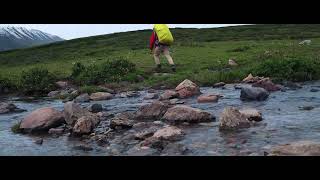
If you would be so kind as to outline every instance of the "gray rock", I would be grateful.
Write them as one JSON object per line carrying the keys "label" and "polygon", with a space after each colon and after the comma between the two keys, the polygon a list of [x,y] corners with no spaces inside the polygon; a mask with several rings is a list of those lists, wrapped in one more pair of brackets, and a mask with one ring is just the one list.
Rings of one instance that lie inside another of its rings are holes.
{"label": "gray rock", "polygon": [[246,87],[241,89],[240,99],[244,101],[262,101],[266,100],[269,96],[269,92],[262,88],[254,87]]}
{"label": "gray rock", "polygon": [[82,108],[79,104],[72,102],[68,102],[64,104],[64,114],[65,120],[68,125],[74,125],[75,122],[80,118],[89,114],[91,113],[87,110]]}
{"label": "gray rock", "polygon": [[314,89],[314,88],[309,91],[311,92],[316,92],[320,91],[319,89]]}
{"label": "gray rock", "polygon": [[157,99],[159,98],[159,95],[156,93],[148,93],[144,98],[144,100]]}
{"label": "gray rock", "polygon": [[153,148],[144,146],[145,147],[135,146],[133,148],[129,149],[126,153],[127,156],[155,156],[159,154],[158,150],[157,150]]}
{"label": "gray rock", "polygon": [[41,138],[37,138],[34,142],[35,144],[42,145],[43,143],[43,139]]}
{"label": "gray rock", "polygon": [[0,114],[10,113],[15,112],[22,112],[27,111],[19,108],[17,108],[17,106],[11,103],[0,102]]}
{"label": "gray rock", "polygon": [[57,97],[60,93],[60,91],[52,91],[50,92],[49,92],[47,96],[49,97],[53,97],[51,98]]}
{"label": "gray rock", "polygon": [[91,101],[90,100],[90,96],[86,93],[84,94],[83,94],[75,98],[74,101],[76,103],[83,103]]}
{"label": "gray rock", "polygon": [[97,113],[103,111],[103,108],[101,104],[93,104],[89,106],[88,110],[93,113]]}

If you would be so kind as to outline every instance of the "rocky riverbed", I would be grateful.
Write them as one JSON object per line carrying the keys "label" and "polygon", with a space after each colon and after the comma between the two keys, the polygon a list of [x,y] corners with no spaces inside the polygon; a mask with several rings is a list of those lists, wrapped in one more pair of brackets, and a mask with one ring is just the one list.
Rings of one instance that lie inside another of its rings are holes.
{"label": "rocky riverbed", "polygon": [[[246,94],[240,90],[244,87],[251,87],[251,84],[229,84],[217,87],[188,88],[187,90],[180,87],[172,91],[155,90],[151,92],[143,91],[138,92],[131,96],[121,94],[106,98],[107,100],[83,102],[79,104],[85,110],[93,104],[100,104],[102,108],[97,105],[91,108],[95,109],[94,114],[99,117],[99,122],[91,124],[92,132],[79,136],[74,136],[75,128],[64,125],[49,130],[49,133],[33,134],[16,134],[11,131],[12,126],[28,116],[33,111],[46,107],[51,107],[61,112],[65,110],[65,103],[60,100],[42,99],[25,101],[15,97],[2,98],[0,102],[13,103],[17,108],[27,111],[16,111],[0,114],[0,155],[50,155],[77,156],[81,155],[98,156],[136,155],[141,156],[150,155],[160,156],[165,155],[208,156],[227,156],[231,155],[244,156],[261,156],[270,154],[291,154],[286,151],[305,152],[302,148],[308,148],[313,151],[317,151],[316,147],[320,136],[320,90],[320,81],[304,83],[301,88],[294,88],[283,90],[267,87],[263,87],[271,91],[266,94],[261,88],[258,94],[259,98],[253,100],[257,94]],[[242,120],[233,122],[226,121],[227,126],[234,123],[234,128],[238,126],[240,121],[244,122],[248,127],[225,130],[221,127],[222,113],[226,107],[232,107],[241,111],[235,113],[233,120],[241,116]],[[245,112],[259,114],[263,120],[246,117],[241,110],[254,108],[257,112],[251,110]],[[85,131],[89,126],[84,119],[81,123],[77,120],[77,132]],[[295,150],[298,141],[309,141],[308,147],[303,142],[299,151]],[[281,146],[293,143],[294,147],[282,151]],[[176,100],[177,96],[184,97]],[[155,99],[161,98],[161,102]]]}

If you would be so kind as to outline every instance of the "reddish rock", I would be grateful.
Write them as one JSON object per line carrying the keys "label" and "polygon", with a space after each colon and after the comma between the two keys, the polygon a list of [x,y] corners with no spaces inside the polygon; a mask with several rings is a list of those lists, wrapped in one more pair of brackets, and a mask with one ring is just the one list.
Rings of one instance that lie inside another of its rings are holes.
{"label": "reddish rock", "polygon": [[194,108],[187,106],[182,105],[178,105],[166,110],[168,111],[164,114],[163,119],[169,122],[174,123],[181,123],[185,122],[194,123],[206,122],[213,121],[214,117],[214,116],[207,112],[203,111],[199,109]]}
{"label": "reddish rock", "polygon": [[47,131],[51,128],[59,126],[64,122],[64,118],[62,113],[51,107],[46,107],[44,108],[38,109],[32,112],[23,119],[20,125],[20,129],[21,129],[25,132]]}
{"label": "reddish rock", "polygon": [[274,91],[278,91],[281,90],[281,86],[279,85],[274,84],[269,78],[265,78],[256,82],[251,86],[256,87],[258,87],[263,88],[268,91],[270,92]]}
{"label": "reddish rock", "polygon": [[97,93],[93,93],[90,95],[90,99],[94,101],[99,101],[108,100],[112,98],[113,96],[112,94],[105,92],[95,92]]}
{"label": "reddish rock", "polygon": [[211,94],[209,95],[202,95],[197,98],[198,103],[207,103],[214,102],[218,102],[219,98],[219,97],[220,96]]}
{"label": "reddish rock", "polygon": [[180,98],[185,98],[192,97],[192,96],[201,94],[199,86],[198,86],[194,83],[191,81],[187,79],[185,80],[178,85],[175,90],[178,92]]}

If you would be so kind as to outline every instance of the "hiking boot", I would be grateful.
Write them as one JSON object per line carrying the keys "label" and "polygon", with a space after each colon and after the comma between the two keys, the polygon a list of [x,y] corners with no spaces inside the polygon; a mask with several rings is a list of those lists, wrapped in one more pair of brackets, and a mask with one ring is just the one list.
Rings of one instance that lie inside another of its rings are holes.
{"label": "hiking boot", "polygon": [[175,65],[171,65],[171,68],[173,72],[176,72],[176,66]]}

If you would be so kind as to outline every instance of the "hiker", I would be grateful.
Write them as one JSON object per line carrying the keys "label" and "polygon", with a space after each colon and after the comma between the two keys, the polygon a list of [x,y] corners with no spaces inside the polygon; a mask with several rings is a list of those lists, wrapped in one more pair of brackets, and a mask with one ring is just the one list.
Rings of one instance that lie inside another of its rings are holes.
{"label": "hiker", "polygon": [[155,24],[154,26],[152,35],[150,39],[150,48],[153,53],[155,62],[157,67],[157,70],[161,70],[160,57],[161,52],[166,58],[171,66],[173,72],[177,71],[176,70],[176,67],[171,56],[170,57],[169,47],[173,42],[173,38],[171,33],[167,25],[163,24]]}

